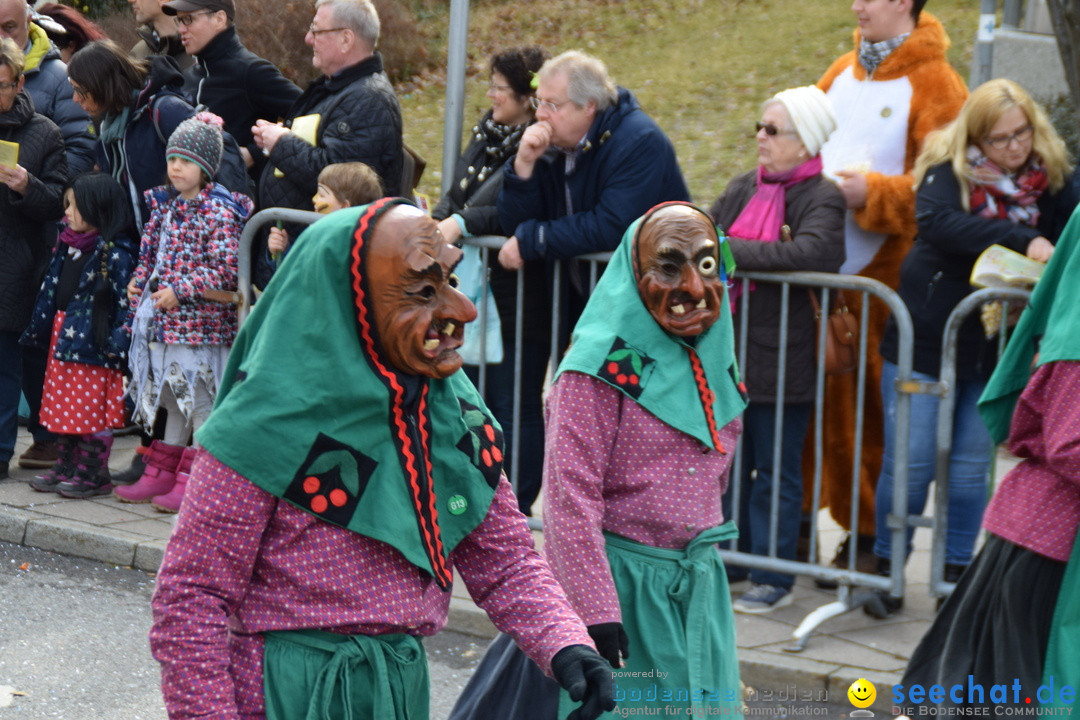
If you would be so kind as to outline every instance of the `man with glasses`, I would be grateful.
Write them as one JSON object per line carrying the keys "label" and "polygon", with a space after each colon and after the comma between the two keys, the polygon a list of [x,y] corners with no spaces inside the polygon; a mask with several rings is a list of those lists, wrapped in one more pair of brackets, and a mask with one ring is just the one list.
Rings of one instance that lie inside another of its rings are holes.
{"label": "man with glasses", "polygon": [[143,61],[154,55],[164,55],[174,58],[181,70],[185,71],[193,65],[194,59],[185,50],[173,19],[164,13],[161,0],[128,0],[132,7],[137,26],[136,33],[140,39],[131,49],[131,56]]}
{"label": "man with glasses", "polygon": [[630,90],[616,87],[601,60],[572,50],[548,61],[539,71],[537,91],[533,99],[537,122],[525,130],[516,156],[508,163],[505,182],[498,203],[500,222],[512,234],[499,253],[499,262],[508,269],[518,269],[524,261],[541,258],[549,260],[570,258],[587,253],[614,250],[630,223],[656,204],[671,200],[691,200],[671,143],[659,126],[642,110]]}
{"label": "man with glasses", "polygon": [[185,72],[186,82],[194,105],[207,108],[224,119],[226,129],[236,138],[253,181],[257,181],[266,160],[253,138],[251,128],[259,118],[276,121],[286,117],[292,104],[301,94],[301,89],[283,76],[275,65],[248,50],[239,40],[234,23],[235,9],[233,0],[173,0],[162,5],[162,11],[175,21],[180,40],[187,53],[195,58],[195,65]]}
{"label": "man with glasses", "polygon": [[[24,88],[33,101],[34,109],[59,127],[63,137],[68,170],[71,176],[91,170],[94,164],[95,135],[89,116],[73,99],[73,91],[67,77],[66,65],[42,28],[30,21],[32,10],[25,0],[0,0],[0,38],[10,38],[25,55]],[[33,444],[18,458],[20,467],[42,469],[50,467],[55,463],[57,455],[55,436],[39,424],[38,418],[47,357],[45,349],[23,347],[23,389],[30,411],[27,426],[33,438]],[[49,247],[56,236],[55,223],[42,222],[41,236]]]}
{"label": "man with glasses", "polygon": [[[853,50],[838,58],[817,83],[832,101],[838,128],[821,150],[825,174],[835,179],[847,203],[845,238],[846,260],[840,272],[873,278],[897,289],[901,264],[913,242],[916,230],[914,208],[915,196],[912,169],[926,134],[955,118],[968,93],[964,82],[948,62],[945,54],[950,42],[939,20],[922,10],[927,0],[855,0],[851,6],[858,23]],[[884,303],[875,302],[869,307],[868,348],[860,474],[852,479],[858,374],[827,377],[825,412],[822,503],[840,525],[857,536],[857,570],[875,572],[872,550],[874,527],[874,496],[883,450],[880,343],[888,313]],[[858,526],[850,529],[852,482],[860,482]],[[850,537],[839,548],[833,565],[847,568]],[[848,306],[857,315],[861,306],[860,296],[848,294]],[[812,478],[810,458],[806,456],[804,478]]]}
{"label": "man with glasses", "polygon": [[[294,104],[284,125],[260,119],[252,130],[256,144],[270,158],[259,179],[259,207],[286,207],[311,211],[319,173],[328,164],[357,161],[367,164],[379,175],[385,195],[394,197],[402,192],[403,154],[401,111],[394,90],[384,71],[381,55],[376,51],[380,30],[379,16],[371,0],[317,0],[315,15],[304,40],[313,50],[312,63],[323,75],[312,82]],[[255,283],[263,287],[274,271],[274,260],[265,252],[265,237],[253,253],[256,264]],[[302,228],[288,228],[290,237],[296,237]]]}

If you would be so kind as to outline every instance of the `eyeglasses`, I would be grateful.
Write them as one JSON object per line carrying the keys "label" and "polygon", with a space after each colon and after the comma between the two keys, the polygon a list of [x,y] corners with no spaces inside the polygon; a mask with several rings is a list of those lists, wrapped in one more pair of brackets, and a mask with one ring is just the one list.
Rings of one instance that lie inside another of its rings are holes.
{"label": "eyeglasses", "polygon": [[349,30],[349,28],[341,27],[322,29],[316,29],[313,23],[309,26],[308,31],[312,36],[316,37],[321,34],[332,32],[335,32]]}
{"label": "eyeglasses", "polygon": [[89,93],[84,89],[72,82],[69,81],[73,90],[73,95],[77,95],[81,97],[87,97]]}
{"label": "eyeglasses", "polygon": [[197,16],[202,15],[211,15],[220,11],[214,10],[203,10],[184,15],[175,17],[174,22],[178,27],[180,26],[189,27],[194,23]]}
{"label": "eyeglasses", "polygon": [[0,93],[11,94],[15,92],[19,84],[17,80],[16,82],[6,83],[0,83]]}
{"label": "eyeglasses", "polygon": [[779,128],[775,125],[770,123],[757,122],[755,125],[755,134],[764,130],[767,136],[773,137],[780,135],[795,134],[795,130],[786,130]]}
{"label": "eyeglasses", "polygon": [[487,86],[490,91],[497,92],[508,93],[512,91],[512,87],[508,85],[500,84],[492,82]]}
{"label": "eyeglasses", "polygon": [[563,105],[564,106],[570,102],[569,100],[558,103],[548,100],[543,100],[535,96],[530,98],[530,104],[533,109],[536,110],[543,108],[553,113],[557,113]]}
{"label": "eyeglasses", "polygon": [[1033,135],[1033,126],[1030,124],[1008,135],[995,136],[986,138],[984,142],[992,148],[1000,150],[1007,148],[1014,141],[1022,144],[1028,141]]}

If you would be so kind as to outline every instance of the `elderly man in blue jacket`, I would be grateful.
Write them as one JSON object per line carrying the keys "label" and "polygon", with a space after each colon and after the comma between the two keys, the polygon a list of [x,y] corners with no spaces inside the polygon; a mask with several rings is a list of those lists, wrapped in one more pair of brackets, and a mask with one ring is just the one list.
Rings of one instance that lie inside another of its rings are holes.
{"label": "elderly man in blue jacket", "polygon": [[504,187],[497,203],[502,226],[513,235],[499,253],[500,264],[513,270],[532,258],[564,259],[587,253],[614,250],[630,222],[661,201],[691,200],[675,156],[674,146],[657,124],[642,110],[631,91],[614,86],[602,61],[575,50],[549,60],[539,71],[535,105],[537,122],[525,130],[516,156],[508,163]]}
{"label": "elderly man in blue jacket", "polygon": [[[498,263],[510,270],[524,268],[524,289],[522,305],[524,320],[521,338],[514,336],[514,307],[500,305],[504,342],[508,353],[519,340],[523,347],[521,372],[515,374],[510,361],[488,368],[486,398],[508,437],[513,437],[513,412],[501,398],[513,397],[513,382],[521,384],[519,479],[517,487],[521,509],[527,513],[539,490],[543,453],[543,424],[540,398],[551,342],[554,272],[551,261],[615,249],[627,227],[650,208],[664,201],[690,201],[690,196],[679,167],[673,145],[657,124],[643,111],[630,91],[614,85],[602,60],[572,50],[547,61],[537,75],[537,89],[533,100],[537,121],[524,131],[516,156],[506,163],[504,184],[497,203],[499,219],[505,233],[511,236],[499,252]],[[558,345],[564,344],[584,304],[584,280],[577,272],[566,272],[560,298]]]}

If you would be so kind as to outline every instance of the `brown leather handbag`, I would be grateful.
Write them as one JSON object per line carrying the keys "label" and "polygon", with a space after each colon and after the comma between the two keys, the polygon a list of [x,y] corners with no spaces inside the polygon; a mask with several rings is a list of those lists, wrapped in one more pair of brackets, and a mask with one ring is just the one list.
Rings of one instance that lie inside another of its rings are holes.
{"label": "brown leather handbag", "polygon": [[[857,320],[847,307],[842,291],[837,289],[833,291],[833,309],[826,315],[825,346],[825,375],[840,375],[847,374],[855,370],[858,364],[859,325]],[[816,291],[808,287],[808,294],[815,318],[820,323],[822,314]],[[820,334],[820,328],[815,333],[815,344]]]}

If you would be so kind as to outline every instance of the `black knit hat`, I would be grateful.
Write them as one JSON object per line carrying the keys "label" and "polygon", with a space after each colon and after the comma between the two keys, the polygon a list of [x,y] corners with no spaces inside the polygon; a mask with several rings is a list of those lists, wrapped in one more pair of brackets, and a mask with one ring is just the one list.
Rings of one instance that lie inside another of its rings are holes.
{"label": "black knit hat", "polygon": [[167,145],[166,158],[179,157],[197,164],[206,174],[208,178],[213,179],[217,173],[221,163],[223,151],[223,137],[222,133],[223,121],[219,116],[208,112],[201,112],[182,122],[171,135]]}

